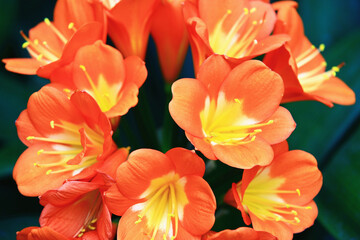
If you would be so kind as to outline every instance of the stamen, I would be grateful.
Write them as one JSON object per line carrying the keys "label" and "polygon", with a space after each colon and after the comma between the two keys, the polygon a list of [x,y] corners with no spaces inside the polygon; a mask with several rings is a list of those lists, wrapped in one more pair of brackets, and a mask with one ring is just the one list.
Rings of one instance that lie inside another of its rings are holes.
{"label": "stamen", "polygon": [[29,42],[25,42],[22,44],[22,48],[26,48],[31,44]]}
{"label": "stamen", "polygon": [[49,26],[51,30],[55,33],[64,44],[66,44],[68,40],[64,37],[64,36],[51,22],[48,18],[45,18],[44,21],[45,22],[47,26]]}
{"label": "stamen", "polygon": [[61,139],[55,139],[39,137],[29,136],[25,139],[29,140],[27,141],[34,140],[47,142],[58,143],[70,145],[81,146],[81,145],[80,141],[76,141]]}

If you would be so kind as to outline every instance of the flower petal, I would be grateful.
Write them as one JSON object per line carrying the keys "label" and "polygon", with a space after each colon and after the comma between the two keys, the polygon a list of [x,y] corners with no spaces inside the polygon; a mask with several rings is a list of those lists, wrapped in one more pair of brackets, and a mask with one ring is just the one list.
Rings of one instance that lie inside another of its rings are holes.
{"label": "flower petal", "polygon": [[205,165],[203,160],[193,151],[188,150],[183,148],[174,148],[165,153],[165,154],[173,163],[175,166],[176,171],[180,176],[180,177],[188,175],[196,175],[201,177],[204,175],[205,169]]}

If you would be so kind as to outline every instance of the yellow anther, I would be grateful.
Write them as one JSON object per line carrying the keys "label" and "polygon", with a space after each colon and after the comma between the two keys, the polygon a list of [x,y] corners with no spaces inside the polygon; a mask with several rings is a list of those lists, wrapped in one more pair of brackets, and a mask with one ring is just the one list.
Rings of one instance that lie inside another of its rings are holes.
{"label": "yellow anther", "polygon": [[39,40],[37,39],[35,39],[34,42],[35,45],[38,45],[39,44]]}
{"label": "yellow anther", "polygon": [[325,44],[320,44],[319,49],[320,52],[323,52],[325,49]]}
{"label": "yellow anther", "polygon": [[92,224],[96,222],[97,222],[97,218],[93,219],[90,223]]}
{"label": "yellow anther", "polygon": [[298,214],[297,211],[293,210],[290,212],[296,216]]}
{"label": "yellow anther", "polygon": [[34,136],[29,136],[25,139],[27,140],[31,140],[35,138]]}
{"label": "yellow anther", "polygon": [[256,129],[252,132],[257,133],[261,133],[262,131],[262,129]]}
{"label": "yellow anther", "polygon": [[277,222],[281,220],[281,217],[279,216],[277,216],[275,220],[276,222],[277,220]]}
{"label": "yellow anther", "polygon": [[249,9],[248,8],[244,8],[244,13],[247,15],[249,13]]}
{"label": "yellow anther", "polygon": [[310,206],[307,206],[304,208],[309,210],[313,208]]}
{"label": "yellow anther", "polygon": [[36,167],[40,166],[37,164],[39,163],[37,163],[32,164]]}
{"label": "yellow anther", "polygon": [[334,71],[333,70],[332,74],[335,78],[336,75],[336,72]]}
{"label": "yellow anther", "polygon": [[80,238],[81,237],[85,234],[84,233],[80,233],[76,236]]}
{"label": "yellow anther", "polygon": [[45,41],[41,42],[44,44],[42,45],[47,45],[47,42]]}
{"label": "yellow anther", "polygon": [[251,23],[254,25],[256,25],[258,22],[256,20]]}
{"label": "yellow anther", "polygon": [[273,124],[274,122],[274,120],[270,120],[266,123],[269,124]]}
{"label": "yellow anther", "polygon": [[66,93],[70,93],[72,91],[69,89],[65,88],[62,90]]}
{"label": "yellow anther", "polygon": [[290,208],[290,205],[288,204],[286,204],[286,208]]}
{"label": "yellow anther", "polygon": [[340,68],[336,66],[334,66],[333,68],[332,66],[332,71],[339,72],[340,70]]}
{"label": "yellow anther", "polygon": [[44,152],[44,149],[40,149],[37,153],[37,155],[39,155]]}
{"label": "yellow anther", "polygon": [[136,221],[135,220],[135,224],[137,224],[141,222],[143,220],[139,219]]}
{"label": "yellow anther", "polygon": [[237,98],[236,98],[233,100],[237,103],[241,103],[241,101]]}
{"label": "yellow anther", "polygon": [[176,217],[175,216],[173,213],[169,213],[168,216],[172,217]]}
{"label": "yellow anther", "polygon": [[296,217],[293,219],[297,222],[295,223],[300,223],[300,219],[297,217]]}
{"label": "yellow anther", "polygon": [[55,124],[53,120],[51,122],[50,120],[50,125],[53,130],[55,128]]}
{"label": "yellow anther", "polygon": [[97,228],[90,225],[87,227],[91,230],[95,230]]}
{"label": "yellow anther", "polygon": [[44,21],[47,25],[51,25],[51,23],[49,19],[47,18],[45,18]]}
{"label": "yellow anther", "polygon": [[227,10],[227,14],[231,14],[233,12],[230,10],[231,9]]}
{"label": "yellow anther", "polygon": [[52,171],[50,168],[46,173],[46,175],[49,175]]}
{"label": "yellow anther", "polygon": [[256,137],[257,136],[253,136],[250,141],[251,142],[255,141]]}
{"label": "yellow anther", "polygon": [[87,230],[84,228],[80,231],[83,233]]}
{"label": "yellow anther", "polygon": [[322,65],[326,67],[327,66],[327,62],[323,61],[325,62],[322,62]]}
{"label": "yellow anther", "polygon": [[296,191],[299,197],[301,194],[299,189],[298,189],[296,189]]}
{"label": "yellow anther", "polygon": [[86,70],[85,66],[83,65],[78,66],[85,72]]}
{"label": "yellow anther", "polygon": [[26,48],[31,44],[29,42],[25,42],[22,44],[22,48]]}
{"label": "yellow anther", "polygon": [[311,47],[312,49],[316,49],[315,45],[312,45]]}
{"label": "yellow anther", "polygon": [[72,29],[74,27],[74,23],[72,22],[71,21],[68,25],[68,29]]}
{"label": "yellow anther", "polygon": [[250,13],[254,13],[256,10],[255,6],[254,8],[252,8],[250,9]]}
{"label": "yellow anther", "polygon": [[36,58],[37,60],[41,60],[43,56],[43,54],[39,54]]}

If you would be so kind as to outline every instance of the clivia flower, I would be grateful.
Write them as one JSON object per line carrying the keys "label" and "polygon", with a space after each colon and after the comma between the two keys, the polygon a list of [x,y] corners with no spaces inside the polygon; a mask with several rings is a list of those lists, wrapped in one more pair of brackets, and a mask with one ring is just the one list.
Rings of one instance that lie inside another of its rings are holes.
{"label": "clivia flower", "polygon": [[295,127],[291,114],[284,108],[279,106],[283,93],[283,84],[279,75],[272,71],[261,62],[254,60],[245,61],[232,70],[222,56],[213,55],[206,60],[200,68],[196,79],[179,79],[172,86],[173,98],[169,105],[170,113],[176,123],[184,130],[189,141],[208,158],[214,160],[218,159],[228,165],[239,168],[251,168],[256,165],[267,165],[273,160],[273,151],[270,145],[282,142],[291,134]]}
{"label": "clivia flower", "polygon": [[102,112],[104,112],[108,118],[112,118],[126,114],[130,108],[136,105],[138,101],[137,95],[140,87],[144,82],[147,76],[147,71],[144,63],[138,56],[131,56],[124,59],[121,53],[116,49],[103,43],[100,39],[93,44],[81,47],[77,52],[72,63],[64,68],[71,68],[71,74],[68,76],[69,71],[63,71],[59,70],[53,73],[51,81],[57,83],[62,84],[65,91],[83,90],[93,97],[98,104]]}
{"label": "clivia flower", "polygon": [[241,227],[234,230],[227,229],[222,231],[218,232],[211,231],[206,234],[202,236],[201,240],[276,240],[276,237],[275,237],[269,233],[265,232],[259,232],[254,230],[254,229],[246,227]]}
{"label": "clivia flower", "polygon": [[184,10],[185,20],[187,24],[194,63],[195,73],[206,58],[213,54],[218,54],[223,55],[231,62],[237,64],[244,60],[253,58],[278,48],[285,43],[290,38],[285,34],[278,34],[270,35],[273,30],[276,20],[276,15],[274,10],[270,4],[262,1],[254,0],[214,0],[210,2],[205,0],[198,0],[196,5],[186,0]]}
{"label": "clivia flower", "polygon": [[115,45],[125,57],[136,55],[144,60],[151,26],[151,19],[152,15],[160,1],[161,0],[100,0],[107,9],[108,23],[108,32]]}
{"label": "clivia flower", "polygon": [[155,42],[163,75],[165,80],[170,83],[176,80],[179,74],[187,52],[189,42],[188,41],[188,36],[185,23],[183,17],[182,6],[185,0],[174,0],[172,1],[162,1],[155,10],[152,20],[151,34]]}
{"label": "clivia flower", "polygon": [[248,225],[251,223],[254,229],[258,231],[265,231],[271,233],[280,240],[288,240],[292,239],[294,233],[300,232],[312,225],[317,215],[317,207],[313,200],[321,188],[322,182],[322,177],[321,173],[317,167],[316,159],[309,153],[299,150],[294,150],[285,152],[279,151],[270,165],[265,167],[257,166],[249,170],[244,170],[242,181],[236,184],[234,183],[232,188],[225,197],[225,202],[229,203],[241,211],[244,221]]}
{"label": "clivia flower", "polygon": [[122,148],[107,158],[104,162],[98,169],[98,173],[90,182],[74,181],[68,181],[62,185],[59,189],[48,191],[40,197],[40,202],[44,207],[40,219],[40,225],[43,227],[47,226],[60,233],[70,238],[81,238],[88,239],[87,234],[96,235],[98,240],[106,240],[113,239],[115,232],[111,219],[111,214],[104,200],[105,193],[115,182],[116,168],[125,161],[128,155],[128,149]]}
{"label": "clivia flower", "polygon": [[215,198],[210,187],[202,177],[205,170],[205,165],[202,159],[192,151],[180,148],[176,148],[169,150],[166,154],[150,149],[140,149],[131,153],[127,161],[120,165],[117,171],[117,182],[118,190],[126,197],[137,202],[127,210],[120,220],[117,235],[117,240],[131,240],[158,239],[171,240],[176,239],[181,240],[196,239],[200,240],[202,235],[210,230],[214,222],[215,218],[214,214],[216,206]]}
{"label": "clivia flower", "polygon": [[27,196],[39,196],[51,189],[56,189],[62,185],[65,180],[70,179],[79,179],[92,177],[95,173],[96,168],[117,148],[112,139],[112,132],[110,123],[105,114],[101,112],[100,108],[90,95],[84,92],[76,92],[69,99],[65,93],[51,86],[45,86],[40,91],[33,94],[30,98],[28,104],[28,108],[22,112],[16,122],[19,138],[28,148],[19,158],[13,170],[13,176],[21,193]]}
{"label": "clivia flower", "polygon": [[6,69],[13,72],[31,75],[36,74],[42,77],[49,79],[53,71],[70,62],[79,47],[89,44],[91,44],[97,40],[106,40],[106,22],[105,13],[101,4],[97,3],[90,3],[86,0],[73,1],[71,0],[58,0],[54,12],[54,21],[52,22],[47,18],[29,31],[29,38],[22,31],[21,34],[25,41],[22,47],[27,49],[32,58],[25,58],[3,59],[6,64]]}
{"label": "clivia flower", "polygon": [[324,43],[317,48],[308,40],[304,33],[304,29],[302,21],[296,10],[297,3],[292,1],[285,1],[279,2],[273,4],[274,8],[278,10],[278,20],[275,26],[274,33],[283,33],[288,34],[292,39],[282,47],[274,51],[267,54],[264,59],[264,63],[270,67],[274,71],[278,72],[282,77],[284,81],[285,90],[282,102],[287,102],[305,100],[315,100],[323,103],[332,108],[333,103],[344,105],[350,105],[355,103],[355,94],[343,81],[336,77],[337,72],[339,71],[343,64],[331,68],[330,70],[326,71],[327,64],[321,54],[325,47]]}

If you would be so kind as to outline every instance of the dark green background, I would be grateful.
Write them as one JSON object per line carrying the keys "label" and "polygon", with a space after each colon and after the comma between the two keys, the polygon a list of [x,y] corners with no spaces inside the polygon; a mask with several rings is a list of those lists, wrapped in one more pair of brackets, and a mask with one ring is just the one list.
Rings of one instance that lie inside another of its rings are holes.
{"label": "dark green background", "polygon": [[[301,149],[312,153],[318,160],[320,169],[324,176],[324,186],[316,199],[319,209],[319,216],[314,226],[302,233],[295,235],[294,239],[360,239],[360,130],[359,126],[360,104],[352,106],[336,106],[331,109],[317,102],[300,102],[285,105],[291,112],[297,124],[297,128],[289,139],[290,149]],[[31,94],[48,82],[35,76],[23,76],[5,71],[3,65],[0,69],[0,174],[0,239],[15,239],[15,232],[27,226],[38,225],[38,219],[41,209],[37,198],[28,198],[20,195],[10,175],[17,158],[25,148],[18,139],[14,123],[20,112],[26,108],[27,100]],[[303,17],[306,35],[317,46],[323,42],[326,46],[324,54],[329,66],[346,63],[338,75],[359,95],[360,87],[360,0],[301,0],[298,13]],[[164,87],[159,70],[154,45],[151,40],[146,62],[150,76],[141,91],[139,105],[129,112],[122,122],[114,137],[121,147],[130,145],[133,150],[142,147],[150,147],[165,150],[172,146],[188,146],[182,133],[168,117],[166,107],[169,96],[163,93]],[[42,0],[0,0],[0,58],[27,57],[27,52],[20,47],[23,41],[19,33],[20,29],[26,32],[46,17],[51,18],[55,0]],[[217,196],[222,196],[233,182],[241,179],[241,171],[226,166],[218,162],[207,162],[208,169],[205,176]],[[222,203],[221,197],[218,198],[217,220],[214,229],[235,228],[243,224],[239,212]],[[188,54],[181,77],[193,77],[191,58]],[[159,141],[153,140],[159,136]],[[149,115],[154,116],[150,120]]]}

